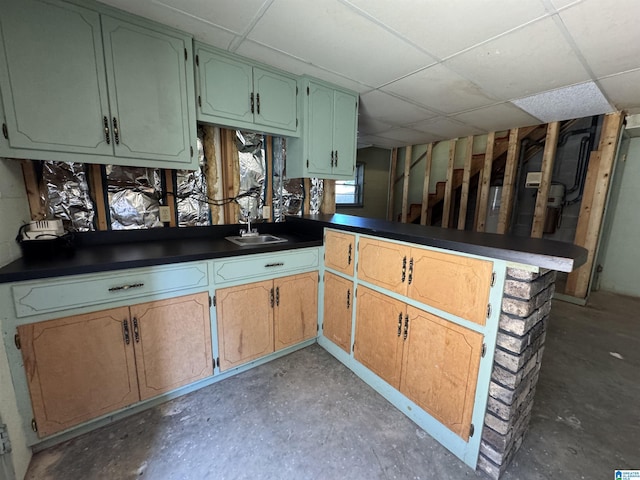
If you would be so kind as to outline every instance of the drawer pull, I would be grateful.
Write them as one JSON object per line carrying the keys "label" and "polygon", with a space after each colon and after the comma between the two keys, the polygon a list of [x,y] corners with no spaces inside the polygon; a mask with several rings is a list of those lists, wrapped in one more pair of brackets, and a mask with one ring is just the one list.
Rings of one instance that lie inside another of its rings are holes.
{"label": "drawer pull", "polygon": [[407,261],[407,257],[405,256],[403,257],[402,266],[402,270],[401,283],[404,283],[406,279],[406,273]]}
{"label": "drawer pull", "polygon": [[398,318],[397,336],[400,337],[402,333],[402,312],[400,312]]}
{"label": "drawer pull", "polygon": [[271,308],[274,308],[274,290],[272,287],[270,290],[270,304]]}
{"label": "drawer pull", "polygon": [[114,287],[109,288],[108,291],[113,292],[117,291],[126,290],[133,288],[138,288],[144,286],[144,283],[137,283],[133,284],[125,285]]}
{"label": "drawer pull", "polygon": [[350,242],[348,249],[348,265],[351,265],[352,257],[352,245]]}
{"label": "drawer pull", "polygon": [[276,306],[279,306],[279,298],[280,300],[279,291],[279,287],[280,286],[276,287],[276,297],[275,302],[276,300]]}
{"label": "drawer pull", "polygon": [[409,265],[408,284],[410,285],[412,283],[414,266],[414,262],[413,257],[410,260]]}
{"label": "drawer pull", "polygon": [[269,263],[265,265],[265,268],[270,268],[275,267],[284,266],[284,262],[278,262],[274,263]]}
{"label": "drawer pull", "polygon": [[350,293],[350,289],[348,289],[347,292],[346,301],[346,305],[347,309],[349,309],[351,305]]}

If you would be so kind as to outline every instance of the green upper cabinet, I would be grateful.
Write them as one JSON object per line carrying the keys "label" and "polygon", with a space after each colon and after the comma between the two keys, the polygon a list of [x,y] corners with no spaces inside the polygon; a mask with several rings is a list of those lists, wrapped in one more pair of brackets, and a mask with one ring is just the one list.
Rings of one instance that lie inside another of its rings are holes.
{"label": "green upper cabinet", "polygon": [[191,40],[189,36],[129,15],[95,5],[97,11],[57,0],[0,0],[0,90],[5,113],[3,128],[6,132],[6,146],[0,146],[3,155],[18,158],[174,168],[188,168],[196,166],[196,133]]}
{"label": "green upper cabinet", "polygon": [[0,22],[2,33],[0,37],[0,61],[7,68],[0,68],[0,89],[5,110],[8,145],[12,148],[93,154],[112,154],[112,146],[105,141],[104,124],[109,115],[107,88],[103,57],[100,21],[99,14],[81,7],[60,2],[19,1],[1,0]]}
{"label": "green upper cabinet", "polygon": [[287,173],[289,177],[317,177],[329,179],[353,179],[355,170],[357,131],[357,118],[358,98],[357,94],[336,88],[318,81],[304,78],[302,82],[302,89],[305,93],[302,103],[303,115],[302,136],[296,139],[290,139],[287,145]]}
{"label": "green upper cabinet", "polygon": [[188,52],[187,47],[190,43],[182,38],[172,36],[131,23],[102,15],[102,26],[111,112],[115,156],[152,159],[162,162],[191,163],[192,152],[187,91]]}
{"label": "green upper cabinet", "polygon": [[298,136],[297,83],[296,78],[271,69],[260,67],[244,59],[221,52],[212,47],[196,43],[196,52],[198,120],[233,128],[240,128],[259,131],[271,134],[290,136]]}

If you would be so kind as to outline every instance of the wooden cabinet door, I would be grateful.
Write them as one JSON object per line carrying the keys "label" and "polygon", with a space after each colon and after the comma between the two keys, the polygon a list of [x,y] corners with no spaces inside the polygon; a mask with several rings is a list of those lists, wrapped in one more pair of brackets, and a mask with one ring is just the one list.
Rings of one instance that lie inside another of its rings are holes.
{"label": "wooden cabinet door", "polygon": [[360,237],[359,243],[358,278],[402,295],[406,294],[410,248],[405,246],[380,240],[377,240],[365,237]]}
{"label": "wooden cabinet door", "polygon": [[273,280],[275,291],[274,333],[275,351],[315,337],[317,334],[318,290],[318,271],[280,278]]}
{"label": "wooden cabinet door", "polygon": [[411,248],[411,279],[408,289],[408,296],[415,300],[476,323],[482,325],[486,322],[493,266],[492,262],[418,248]]}
{"label": "wooden cabinet door", "polygon": [[113,154],[112,145],[107,143],[104,128],[104,119],[110,117],[99,16],[97,13],[69,3],[54,1],[23,0],[19,1],[2,1],[0,20],[0,63],[8,68],[0,68],[0,90],[2,94],[10,147],[17,148],[109,155]]}
{"label": "wooden cabinet door", "polygon": [[335,152],[333,174],[336,175],[353,176],[355,172],[357,125],[357,96],[340,91],[335,91],[334,100],[333,148]]}
{"label": "wooden cabinet door", "polygon": [[309,174],[314,174],[319,175],[332,173],[331,157],[331,153],[333,149],[333,90],[324,86],[311,82],[309,84],[308,99],[309,103],[308,112],[308,122],[305,128],[308,136],[308,159],[307,170]]}
{"label": "wooden cabinet door", "polygon": [[324,260],[325,266],[333,269],[350,276],[354,275],[355,247],[355,235],[329,230],[325,232],[324,244],[325,248]]}
{"label": "wooden cabinet door", "polygon": [[217,317],[220,367],[221,371],[237,366],[266,355],[274,351],[273,321],[273,307],[275,300],[272,280],[268,280],[217,290]]}
{"label": "wooden cabinet door", "polygon": [[251,96],[253,85],[253,75],[251,66],[226,56],[217,54],[202,48],[197,48],[198,57],[199,91],[199,108],[202,114],[209,115],[247,122],[253,122],[254,114],[251,108]]}
{"label": "wooden cabinet door", "polygon": [[256,67],[253,67],[253,90],[255,97],[255,123],[259,125],[265,125],[295,132],[297,128],[297,81],[293,78],[289,77]]}
{"label": "wooden cabinet door", "polygon": [[140,397],[144,400],[213,375],[213,367],[208,293],[204,292],[197,294],[184,296],[131,306],[130,311],[133,326],[132,338],[135,349]]}
{"label": "wooden cabinet door", "polygon": [[359,286],[358,291],[356,317],[356,327],[354,353],[355,359],[371,370],[395,388],[399,389],[402,357],[404,324],[406,307],[404,303],[365,287]]}
{"label": "wooden cabinet door", "polygon": [[354,291],[353,282],[345,279],[329,272],[325,272],[324,277],[324,300],[323,335],[341,348],[347,353],[351,352],[352,316]]}
{"label": "wooden cabinet door", "polygon": [[468,441],[483,340],[482,335],[408,305],[407,310],[409,321],[408,337],[404,349],[402,368],[401,392],[463,439]]}
{"label": "wooden cabinet door", "polygon": [[[129,321],[129,311],[127,306],[98,312],[25,325],[18,327],[21,343],[21,350],[35,418],[38,426],[38,437],[44,437],[134,403],[140,399],[137,384],[132,331]],[[125,321],[130,332],[125,335]]]}
{"label": "wooden cabinet door", "polygon": [[[192,75],[186,73],[191,64],[185,57],[188,45],[184,38],[164,33],[103,15],[102,22],[104,45],[111,112],[111,120],[114,130],[115,156],[141,158],[189,165],[193,157],[190,150],[192,146],[190,123],[194,123],[193,128],[195,130],[195,116],[191,119],[191,98],[187,98],[188,81],[192,81]],[[195,142],[195,131],[192,138]]]}

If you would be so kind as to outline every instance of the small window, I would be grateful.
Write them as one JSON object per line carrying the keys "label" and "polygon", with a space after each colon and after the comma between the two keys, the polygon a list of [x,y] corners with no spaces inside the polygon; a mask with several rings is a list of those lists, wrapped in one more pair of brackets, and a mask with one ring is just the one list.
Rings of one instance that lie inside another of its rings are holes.
{"label": "small window", "polygon": [[360,164],[356,164],[355,177],[353,180],[340,180],[336,181],[335,186],[336,205],[354,207],[363,207],[364,168],[364,164],[358,163]]}

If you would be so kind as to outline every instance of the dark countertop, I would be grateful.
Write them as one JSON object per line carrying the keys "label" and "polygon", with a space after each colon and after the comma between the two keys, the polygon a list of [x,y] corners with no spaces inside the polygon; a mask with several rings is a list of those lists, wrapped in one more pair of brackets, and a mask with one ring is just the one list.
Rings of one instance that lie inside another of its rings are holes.
{"label": "dark countertop", "polygon": [[109,271],[252,254],[274,252],[291,249],[322,246],[322,228],[319,224],[302,227],[286,222],[276,223],[255,224],[260,233],[271,233],[287,239],[289,242],[260,246],[238,246],[228,241],[224,237],[238,234],[241,225],[225,225],[206,227],[164,228],[145,230],[80,233],[75,235],[74,240],[76,247],[72,255],[61,254],[54,258],[43,259],[22,257],[0,269],[0,283],[4,283],[61,276]]}
{"label": "dark countertop", "polygon": [[318,214],[301,217],[287,217],[287,223],[298,224],[300,230],[319,224],[323,226],[359,233],[375,235],[391,239],[413,243],[529,265],[565,272],[571,272],[586,262],[588,251],[583,248],[572,244],[550,240],[486,233],[482,233],[408,224],[340,214]]}
{"label": "dark countertop", "polygon": [[303,217],[287,217],[287,222],[256,224],[260,233],[271,233],[288,239],[288,242],[254,247],[240,247],[224,239],[225,236],[237,235],[241,225],[223,225],[207,227],[165,228],[146,230],[80,233],[74,236],[76,247],[72,255],[59,254],[50,258],[21,258],[0,269],[0,283],[100,272],[269,252],[321,246],[323,228],[328,227],[482,256],[567,272],[573,270],[586,262],[587,250],[574,245],[555,241],[439,228],[393,222],[338,214],[330,215],[307,215]]}

